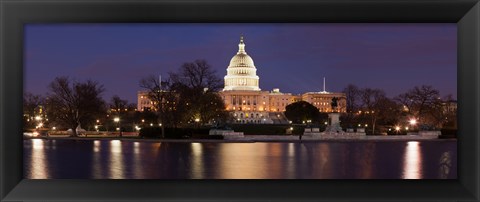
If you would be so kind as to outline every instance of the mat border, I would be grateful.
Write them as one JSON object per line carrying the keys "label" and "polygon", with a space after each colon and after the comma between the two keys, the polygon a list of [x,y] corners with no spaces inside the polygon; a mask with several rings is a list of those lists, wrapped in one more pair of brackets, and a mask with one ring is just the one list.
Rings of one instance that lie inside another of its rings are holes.
{"label": "mat border", "polygon": [[[364,1],[360,0],[312,1],[219,1],[206,0],[158,1],[65,0],[35,1],[0,0],[0,127],[0,201],[28,201],[32,200],[61,201],[188,201],[196,200],[211,201],[332,201],[336,200],[379,201],[431,200],[452,201],[479,201],[479,113],[480,43],[480,7],[477,0],[412,0]],[[295,23],[328,22],[332,23],[353,22],[359,23],[374,22],[441,23],[458,23],[458,101],[459,123],[458,180],[30,180],[22,179],[22,139],[21,134],[23,78],[23,23],[54,23],[125,22],[284,22]]]}

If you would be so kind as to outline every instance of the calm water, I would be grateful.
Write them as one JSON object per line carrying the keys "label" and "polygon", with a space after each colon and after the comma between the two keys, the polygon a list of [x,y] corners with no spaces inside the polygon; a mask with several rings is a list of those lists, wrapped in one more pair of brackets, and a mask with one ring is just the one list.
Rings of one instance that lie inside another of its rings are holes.
{"label": "calm water", "polygon": [[98,140],[94,141],[82,140],[51,140],[33,139],[24,141],[24,170],[25,178],[38,179],[76,179],[80,178],[91,179],[164,179],[168,178],[195,179],[379,179],[457,179],[457,141],[382,141],[368,142],[364,141],[352,142],[267,143],[166,143],[123,141],[117,140]]}

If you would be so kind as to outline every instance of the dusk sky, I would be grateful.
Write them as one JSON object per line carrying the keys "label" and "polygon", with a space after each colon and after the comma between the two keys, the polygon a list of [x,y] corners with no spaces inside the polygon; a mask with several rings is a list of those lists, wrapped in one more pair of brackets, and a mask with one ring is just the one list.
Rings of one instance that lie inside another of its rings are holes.
{"label": "dusk sky", "polygon": [[393,97],[418,85],[430,85],[439,90],[442,96],[450,94],[457,98],[457,24],[270,24],[189,24],[30,24],[25,26],[25,80],[25,91],[37,94],[45,94],[48,90],[48,85],[56,76],[68,76],[79,81],[91,79],[103,84],[106,90],[104,97],[107,102],[114,94],[133,103],[137,102],[136,93],[140,90],[139,81],[149,75],[161,75],[165,79],[169,72],[176,71],[183,63],[201,59],[206,59],[223,81],[230,60],[238,50],[239,37],[242,33],[245,39],[246,51],[254,60],[261,89],[270,91],[274,88],[279,88],[283,92],[296,94],[323,90],[323,77],[326,77],[326,91],[340,92],[350,83],[358,86],[383,89],[389,97]]}

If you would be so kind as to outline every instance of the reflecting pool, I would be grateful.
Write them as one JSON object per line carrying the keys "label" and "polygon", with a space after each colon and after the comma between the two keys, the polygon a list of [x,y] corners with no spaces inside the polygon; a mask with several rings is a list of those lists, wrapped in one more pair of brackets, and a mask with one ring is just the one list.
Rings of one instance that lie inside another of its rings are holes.
{"label": "reflecting pool", "polygon": [[296,142],[292,143],[284,142],[232,143],[198,142],[189,143],[122,140],[55,140],[32,139],[24,141],[24,177],[32,179],[457,179],[457,142],[453,140],[407,141],[356,141]]}

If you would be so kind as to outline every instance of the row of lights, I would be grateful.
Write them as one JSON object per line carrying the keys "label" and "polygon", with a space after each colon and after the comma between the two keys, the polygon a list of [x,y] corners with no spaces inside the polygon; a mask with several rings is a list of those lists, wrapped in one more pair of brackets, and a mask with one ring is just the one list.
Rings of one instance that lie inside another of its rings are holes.
{"label": "row of lights", "polygon": [[[100,120],[98,118],[96,121],[97,125],[94,126],[95,129],[98,133],[99,127]],[[44,124],[40,122],[36,127],[36,129],[41,128],[42,128]],[[115,117],[113,120],[118,123],[120,122],[120,118],[119,117]],[[41,121],[43,117],[37,116],[35,118],[36,121]],[[136,125],[135,128],[137,131],[141,129],[141,128]],[[53,125],[52,130],[56,130],[56,127],[54,126]],[[201,121],[199,119],[195,119],[196,123],[197,122]],[[116,130],[118,131],[121,129],[117,127]],[[146,120],[142,119],[142,123],[146,122],[144,121]],[[150,123],[150,126],[153,126],[153,123]],[[162,124],[160,123],[157,125],[162,126]],[[47,120],[48,122],[48,119]]]}
{"label": "row of lights", "polygon": [[[409,120],[409,124],[413,126],[417,124],[417,120],[412,118],[412,119]],[[395,128],[397,131],[401,129],[399,128],[401,127],[397,126]],[[307,122],[307,123],[311,123],[311,120],[307,120]],[[361,127],[362,125],[363,124],[358,124],[358,127]],[[324,122],[325,125],[328,125],[328,122]],[[365,127],[368,127],[368,124],[364,124]],[[410,129],[408,128],[410,127],[406,127],[406,130]],[[289,121],[290,125],[292,122],[293,121]],[[304,125],[306,122],[304,121],[303,122]],[[372,113],[374,113],[373,110]]]}
{"label": "row of lights", "polygon": [[[408,121],[409,123],[412,127],[412,128],[418,123],[416,119],[413,118]],[[396,127],[394,128],[396,132],[400,131],[401,129],[401,127],[397,125],[398,126],[394,126]],[[411,129],[407,126],[405,128],[405,130],[409,131],[407,130]],[[388,130],[391,131],[391,129]]]}
{"label": "row of lights", "polygon": [[[120,118],[119,117],[115,117],[113,120],[118,123],[120,122]],[[135,128],[138,132],[141,128],[138,125],[135,125]],[[100,125],[95,125],[95,129],[97,130],[98,133],[98,126]],[[101,121],[97,119],[97,121],[96,119],[97,124]],[[143,124],[145,121],[144,119],[141,120]],[[117,127],[116,130],[118,131],[121,129]],[[161,127],[162,125],[161,123],[157,124]],[[150,126],[153,126],[153,123],[150,123]]]}

